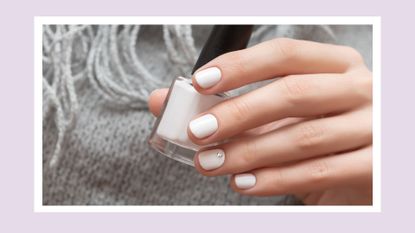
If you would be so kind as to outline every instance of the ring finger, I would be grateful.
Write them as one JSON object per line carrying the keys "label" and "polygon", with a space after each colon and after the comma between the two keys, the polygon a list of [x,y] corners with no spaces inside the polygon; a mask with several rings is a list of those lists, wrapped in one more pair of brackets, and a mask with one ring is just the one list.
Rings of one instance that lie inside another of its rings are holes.
{"label": "ring finger", "polygon": [[370,144],[372,139],[372,124],[370,115],[371,111],[370,107],[366,107],[347,113],[331,117],[315,119],[286,126],[270,132],[257,136],[243,138],[206,150],[198,152],[195,158],[195,164],[197,169],[203,174],[209,176],[213,176],[239,173],[266,166],[274,166],[289,162],[307,159],[313,157],[350,150]]}

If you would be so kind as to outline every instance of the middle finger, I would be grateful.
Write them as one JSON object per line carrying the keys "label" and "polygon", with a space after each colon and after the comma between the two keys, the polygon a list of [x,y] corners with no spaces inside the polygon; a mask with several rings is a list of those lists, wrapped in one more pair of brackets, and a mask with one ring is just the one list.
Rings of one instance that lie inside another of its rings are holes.
{"label": "middle finger", "polygon": [[289,117],[309,117],[347,110],[368,102],[371,97],[362,93],[362,89],[354,79],[341,74],[320,74],[316,75],[299,75],[286,77],[246,94],[225,101],[215,106],[206,112],[198,115],[197,118],[191,121],[188,128],[188,134],[190,139],[197,144],[204,145],[223,140],[239,134],[247,130],[278,120]]}

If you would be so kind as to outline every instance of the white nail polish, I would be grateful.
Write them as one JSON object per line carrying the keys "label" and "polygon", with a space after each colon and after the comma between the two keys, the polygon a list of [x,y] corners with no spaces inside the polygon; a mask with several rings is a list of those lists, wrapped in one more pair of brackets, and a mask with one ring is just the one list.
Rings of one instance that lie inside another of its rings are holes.
{"label": "white nail polish", "polygon": [[204,170],[212,170],[218,168],[223,165],[223,164],[225,160],[225,154],[223,150],[219,149],[212,149],[214,150],[209,150],[200,152],[198,156],[199,162],[199,163]]}
{"label": "white nail polish", "polygon": [[195,74],[195,79],[198,85],[203,88],[208,88],[213,86],[220,81],[221,77],[221,71],[219,68],[215,67],[211,67],[200,71]]}
{"label": "white nail polish", "polygon": [[243,189],[248,189],[254,187],[256,183],[256,179],[255,175],[254,175],[250,173],[245,173],[243,174],[239,174],[235,176],[235,183],[238,188]]}
{"label": "white nail polish", "polygon": [[190,130],[194,136],[200,139],[204,138],[213,134],[218,128],[218,124],[217,120],[215,116],[211,114],[207,114],[191,121],[189,125]]}
{"label": "white nail polish", "polygon": [[[193,143],[189,138],[187,130],[190,122],[195,116],[207,110],[218,103],[223,101],[227,98],[227,94],[206,95],[202,95],[195,90],[191,83],[190,79],[180,77],[174,80],[170,88],[162,114],[158,117],[150,137],[149,142],[152,147],[161,153],[171,158],[193,166],[193,158],[196,152],[202,149],[202,147]],[[217,121],[213,114],[194,122],[193,127],[192,133],[197,137],[203,137],[214,132],[217,128]],[[207,145],[205,147],[217,145],[218,143]]]}

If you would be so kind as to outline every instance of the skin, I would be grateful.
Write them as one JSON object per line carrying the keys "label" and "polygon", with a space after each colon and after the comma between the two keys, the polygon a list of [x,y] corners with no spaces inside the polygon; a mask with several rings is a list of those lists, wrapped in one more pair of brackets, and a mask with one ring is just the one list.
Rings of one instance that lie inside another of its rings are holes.
{"label": "skin", "polygon": [[[215,133],[199,140],[188,131],[190,139],[196,144],[205,145],[230,139],[227,143],[215,146],[225,151],[225,162],[221,167],[208,171],[200,167],[197,153],[195,159],[195,168],[202,174],[208,176],[232,175],[249,172],[255,175],[257,180],[254,187],[247,189],[238,189],[232,177],[230,186],[237,192],[247,195],[264,196],[290,194],[297,195],[305,204],[368,205],[372,204],[372,74],[365,65],[361,56],[357,51],[349,47],[282,38],[277,38],[246,49],[225,54],[218,57],[199,69],[199,71],[211,67],[217,67],[221,70],[222,78],[216,85],[207,89],[200,88],[193,78],[195,89],[203,94],[214,94],[237,88],[251,83],[276,77],[282,77],[267,85],[240,96],[232,98],[213,107],[195,118],[205,114],[213,114],[218,120],[219,128]],[[152,93],[149,100],[149,109],[155,116],[159,116],[168,89],[159,89]]]}

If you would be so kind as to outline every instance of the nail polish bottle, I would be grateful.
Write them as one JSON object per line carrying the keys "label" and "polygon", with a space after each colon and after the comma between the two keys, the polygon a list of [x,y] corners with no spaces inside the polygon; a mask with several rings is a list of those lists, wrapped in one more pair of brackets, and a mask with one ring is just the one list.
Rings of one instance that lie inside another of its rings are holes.
{"label": "nail polish bottle", "polygon": [[[161,113],[157,119],[149,139],[149,144],[159,152],[171,158],[186,164],[193,166],[193,158],[196,152],[203,148],[195,144],[189,139],[187,131],[188,125],[191,120],[194,116],[207,110],[213,106],[225,100],[229,97],[226,93],[222,93],[214,95],[203,95],[196,91],[193,86],[190,78],[180,77],[174,79],[171,85]],[[192,74],[203,65],[221,54],[242,49],[246,47],[252,32],[253,25],[215,25],[212,30],[208,38],[192,71]],[[206,147],[215,145],[214,144],[204,146]]]}

